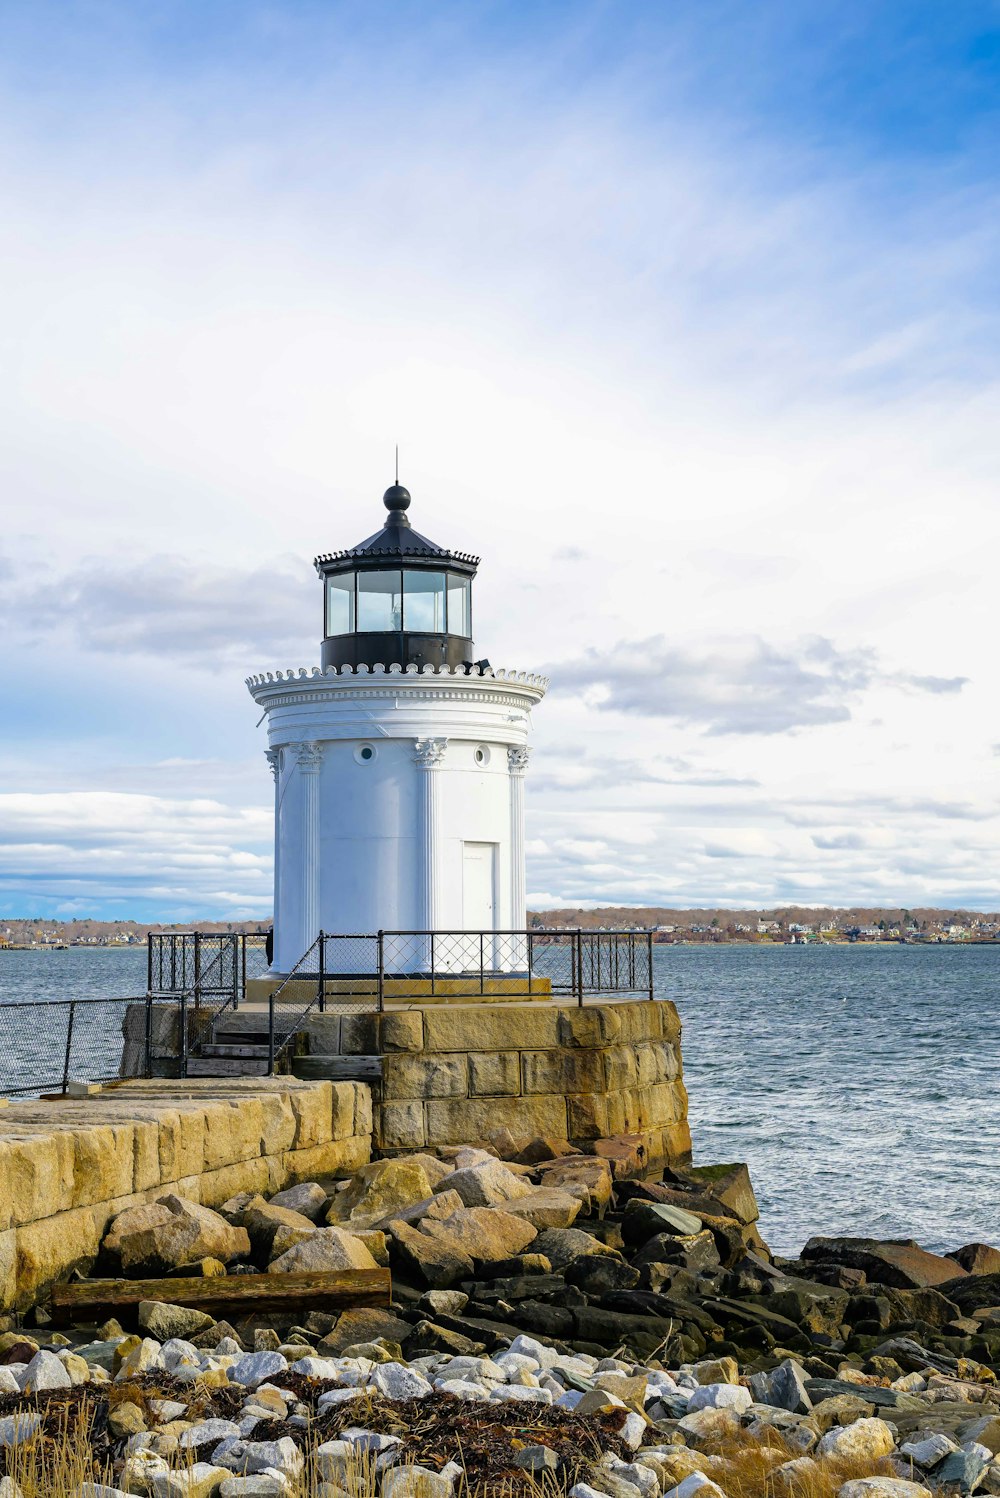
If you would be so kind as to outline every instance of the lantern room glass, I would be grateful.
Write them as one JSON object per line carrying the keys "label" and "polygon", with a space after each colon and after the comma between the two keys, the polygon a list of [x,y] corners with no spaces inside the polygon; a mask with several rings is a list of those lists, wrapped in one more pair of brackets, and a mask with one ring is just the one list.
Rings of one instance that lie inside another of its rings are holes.
{"label": "lantern room glass", "polygon": [[443,572],[408,570],[403,574],[404,603],[403,628],[411,632],[425,634],[446,632],[446,578]]}
{"label": "lantern room glass", "polygon": [[337,574],[326,578],[325,636],[331,638],[356,633],[379,633],[450,634],[468,639],[471,635],[471,579],[455,573],[410,568],[406,569],[379,569]]}
{"label": "lantern room glass", "polygon": [[466,637],[471,636],[471,582],[469,578],[450,573],[447,580],[448,596],[448,630],[450,634]]}
{"label": "lantern room glass", "polygon": [[327,578],[327,604],[326,635],[330,637],[353,633],[355,628],[354,609],[355,574],[347,574]]}
{"label": "lantern room glass", "polygon": [[376,632],[387,633],[402,631],[402,574],[400,570],[384,570],[362,571],[358,573],[357,602],[357,632]]}

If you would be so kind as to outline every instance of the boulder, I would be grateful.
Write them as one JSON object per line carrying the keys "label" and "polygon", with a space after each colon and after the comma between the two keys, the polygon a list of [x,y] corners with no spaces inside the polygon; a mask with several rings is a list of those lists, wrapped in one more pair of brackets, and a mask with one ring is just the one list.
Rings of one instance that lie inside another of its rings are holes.
{"label": "boulder", "polygon": [[139,1302],[138,1313],[139,1325],[144,1332],[162,1343],[175,1338],[190,1338],[214,1324],[212,1316],[199,1310],[156,1301],[143,1300]]}
{"label": "boulder", "polygon": [[22,1391],[27,1394],[35,1394],[43,1391],[68,1388],[72,1385],[71,1376],[60,1359],[52,1352],[44,1349],[37,1352],[31,1360],[19,1382]]}
{"label": "boulder", "polygon": [[367,1249],[356,1237],[336,1227],[328,1227],[314,1231],[310,1237],[300,1242],[272,1262],[269,1269],[271,1273],[313,1272],[376,1268],[375,1260]]}
{"label": "boulder", "polygon": [[840,1326],[846,1321],[850,1297],[847,1291],[813,1283],[807,1280],[789,1278],[772,1284],[767,1303],[769,1308],[812,1333],[833,1337],[839,1336]]}
{"label": "boulder", "polygon": [[558,1189],[529,1188],[528,1193],[505,1204],[508,1212],[521,1217],[537,1231],[548,1229],[568,1229],[579,1215],[584,1204],[580,1197]]}
{"label": "boulder", "polygon": [[751,1391],[742,1385],[725,1382],[701,1385],[693,1391],[687,1405],[687,1410],[692,1414],[699,1410],[707,1409],[718,1410],[732,1410],[740,1414],[744,1413],[754,1401]]}
{"label": "boulder", "polygon": [[812,1400],[806,1388],[806,1375],[804,1369],[794,1359],[786,1359],[775,1368],[751,1376],[749,1383],[754,1402],[798,1413],[808,1413],[812,1408]]}
{"label": "boulder", "polygon": [[837,1498],[931,1498],[930,1490],[922,1484],[907,1480],[885,1476],[872,1476],[846,1481],[838,1490]]}
{"label": "boulder", "polygon": [[820,1440],[817,1447],[818,1456],[840,1460],[875,1461],[887,1456],[895,1449],[895,1442],[891,1428],[885,1421],[876,1417],[857,1420],[850,1424],[831,1428]]}
{"label": "boulder", "polygon": [[720,1202],[725,1210],[722,1215],[732,1215],[741,1222],[748,1225],[756,1222],[760,1216],[748,1168],[743,1162],[699,1167],[689,1167],[683,1174],[688,1180]]}
{"label": "boulder", "polygon": [[284,1228],[292,1231],[284,1236],[279,1246],[279,1252],[283,1252],[316,1230],[314,1221],[298,1211],[265,1200],[262,1196],[257,1196],[245,1207],[237,1219],[238,1224],[245,1229],[248,1235],[254,1260],[260,1266],[265,1266],[272,1255],[272,1247],[278,1230]]}
{"label": "boulder", "polygon": [[432,1190],[436,1190],[446,1177],[451,1174],[455,1167],[454,1161],[448,1161],[431,1154],[417,1153],[408,1156],[411,1162],[418,1164],[423,1170],[431,1184]]}
{"label": "boulder", "polygon": [[586,1254],[570,1262],[564,1273],[567,1282],[576,1286],[588,1296],[599,1299],[610,1293],[632,1290],[638,1286],[641,1271],[611,1255]]}
{"label": "boulder", "polygon": [[805,1261],[844,1266],[864,1272],[869,1281],[903,1289],[942,1285],[964,1275],[962,1267],[953,1259],[930,1253],[911,1240],[880,1240],[844,1237],[832,1238],[814,1237],[809,1240],[801,1252]]}
{"label": "boulder", "polygon": [[569,1191],[572,1195],[586,1193],[584,1205],[589,1212],[606,1208],[611,1199],[613,1179],[608,1161],[592,1156],[571,1155],[567,1157],[556,1158],[539,1165],[538,1174],[541,1185]]}
{"label": "boulder", "polygon": [[338,1319],[335,1327],[319,1342],[317,1351],[329,1358],[342,1356],[345,1348],[382,1339],[396,1343],[402,1343],[412,1332],[411,1325],[387,1309],[375,1308],[358,1308],[344,1311]]}
{"label": "boulder", "polygon": [[479,1207],[475,1208],[462,1208],[443,1220],[425,1220],[421,1231],[476,1261],[488,1263],[499,1262],[519,1253],[537,1238],[537,1230],[521,1217],[499,1209]]}
{"label": "boulder", "polygon": [[394,1217],[399,1211],[429,1198],[434,1193],[427,1173],[417,1159],[413,1156],[372,1162],[358,1170],[347,1186],[334,1194],[326,1218],[329,1224],[343,1224],[360,1228],[371,1228]]}
{"label": "boulder", "polygon": [[590,1147],[594,1155],[608,1161],[615,1180],[621,1180],[643,1173],[648,1163],[648,1151],[645,1139],[640,1135],[615,1135],[594,1140]]}
{"label": "boulder", "polygon": [[675,1206],[632,1199],[626,1205],[622,1226],[622,1234],[627,1244],[643,1244],[656,1235],[665,1233],[679,1237],[692,1237],[702,1230],[702,1222],[698,1216]]}
{"label": "boulder", "polygon": [[304,1467],[304,1458],[299,1448],[288,1435],[272,1441],[255,1441],[251,1439],[242,1439],[238,1435],[226,1437],[211,1455],[215,1463],[238,1473],[255,1474],[267,1471],[279,1472],[289,1479],[300,1477]]}
{"label": "boulder", "polygon": [[955,1442],[942,1432],[932,1432],[918,1439],[911,1439],[902,1443],[900,1447],[900,1455],[909,1458],[920,1467],[927,1470],[935,1467],[954,1451],[958,1449]]}
{"label": "boulder", "polygon": [[[255,1261],[258,1267],[266,1268],[271,1262],[314,1235],[319,1230],[311,1224],[307,1227],[299,1227],[282,1224],[275,1229],[268,1248],[262,1248],[261,1253],[255,1252]],[[362,1239],[360,1232],[357,1238]]]}
{"label": "boulder", "polygon": [[261,1351],[246,1354],[228,1369],[228,1379],[230,1383],[239,1384],[254,1390],[261,1384],[281,1377],[288,1370],[288,1363],[284,1355],[276,1351]]}
{"label": "boulder", "polygon": [[543,1229],[533,1243],[533,1252],[548,1258],[553,1270],[557,1272],[563,1269],[572,1261],[585,1254],[601,1254],[621,1258],[615,1251],[588,1233],[579,1229]]}
{"label": "boulder", "polygon": [[417,1225],[427,1218],[442,1220],[465,1206],[458,1193],[444,1187],[439,1192],[408,1207],[395,1211],[377,1225],[385,1230],[391,1222],[402,1222],[408,1225]]}
{"label": "boulder", "polygon": [[275,1194],[270,1199],[270,1206],[284,1208],[298,1213],[314,1222],[319,1220],[326,1208],[327,1202],[327,1193],[317,1182],[301,1182]]}
{"label": "boulder", "polygon": [[413,1275],[418,1282],[436,1289],[446,1289],[457,1281],[471,1278],[473,1274],[473,1261],[469,1255],[455,1247],[433,1237],[429,1234],[402,1223],[390,1223],[390,1260],[401,1269]]}
{"label": "boulder", "polygon": [[35,1412],[21,1410],[13,1414],[0,1417],[0,1448],[13,1448],[30,1441],[42,1426],[42,1416]]}
{"label": "boulder", "polygon": [[721,1268],[721,1261],[713,1235],[707,1229],[688,1238],[667,1233],[660,1233],[646,1241],[632,1257],[632,1262],[637,1266],[654,1263],[659,1264],[673,1264],[695,1272],[701,1271],[712,1272]]}
{"label": "boulder", "polygon": [[172,1471],[156,1471],[152,1473],[147,1491],[155,1498],[211,1498],[218,1493],[222,1483],[230,1474],[227,1469],[218,1467],[208,1463],[197,1463],[191,1466]]}
{"label": "boulder", "polygon": [[988,1461],[986,1449],[973,1446],[968,1449],[959,1449],[948,1454],[935,1471],[934,1476],[936,1485],[943,1487],[954,1485],[964,1494],[973,1492],[986,1469]]}
{"label": "boulder", "polygon": [[429,1290],[423,1294],[417,1304],[417,1310],[433,1316],[442,1315],[459,1316],[469,1302],[469,1296],[463,1292],[451,1290]]}
{"label": "boulder", "polygon": [[193,1260],[209,1257],[226,1263],[249,1254],[250,1242],[245,1229],[233,1225],[218,1213],[169,1193],[155,1203],[128,1209],[115,1218],[103,1242],[102,1251],[120,1266],[125,1273],[156,1276]]}
{"label": "boulder", "polygon": [[382,1498],[451,1498],[455,1490],[454,1479],[417,1464],[388,1469],[382,1478],[381,1491]]}
{"label": "boulder", "polygon": [[508,1130],[503,1129],[491,1139],[492,1144],[501,1159],[518,1164],[533,1166],[550,1162],[565,1156],[577,1155],[569,1140],[544,1136],[514,1135]]}
{"label": "boulder", "polygon": [[907,1290],[886,1288],[885,1294],[890,1310],[890,1317],[886,1324],[902,1321],[920,1321],[935,1327],[944,1327],[961,1316],[961,1311],[958,1305],[938,1290],[929,1288]]}
{"label": "boulder", "polygon": [[372,1372],[371,1381],[374,1386],[385,1398],[395,1401],[426,1398],[433,1393],[433,1388],[429,1381],[418,1371],[400,1363],[390,1362],[376,1367]]}
{"label": "boulder", "polygon": [[485,1161],[456,1170],[446,1177],[447,1189],[457,1192],[465,1206],[501,1206],[531,1194],[535,1188],[497,1159],[489,1156]]}
{"label": "boulder", "polygon": [[969,1275],[1000,1274],[1000,1249],[981,1243],[972,1243],[963,1246],[950,1255]]}

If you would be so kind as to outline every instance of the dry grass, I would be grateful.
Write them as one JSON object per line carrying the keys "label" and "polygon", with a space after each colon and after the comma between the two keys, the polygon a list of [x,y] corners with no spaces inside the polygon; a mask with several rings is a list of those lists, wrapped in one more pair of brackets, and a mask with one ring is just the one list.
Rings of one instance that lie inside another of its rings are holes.
{"label": "dry grass", "polygon": [[[781,1465],[803,1454],[772,1433],[762,1442],[735,1436],[696,1452],[678,1447],[678,1456],[708,1474],[730,1498],[835,1498],[843,1483],[854,1478],[876,1475],[895,1476],[888,1462],[826,1460],[806,1464],[791,1484],[774,1475]],[[76,1498],[83,1481],[117,1484],[110,1463],[96,1462],[90,1440],[83,1439],[68,1410],[57,1431],[6,1452],[6,1471],[18,1483],[24,1498]],[[525,1476],[516,1481],[505,1476],[483,1482],[471,1481],[466,1472],[456,1485],[456,1498],[563,1498],[580,1472],[558,1477],[547,1474],[537,1480]],[[371,1462],[360,1457],[349,1469],[344,1487],[354,1498],[377,1498],[378,1480]],[[320,1479],[307,1471],[305,1479],[294,1488],[293,1498],[313,1498]],[[454,1456],[462,1466],[460,1448]],[[188,1453],[188,1465],[195,1459]]]}
{"label": "dry grass", "polygon": [[745,1436],[729,1438],[712,1447],[705,1470],[724,1490],[729,1498],[835,1498],[841,1486],[849,1480],[877,1475],[892,1477],[897,1476],[888,1460],[855,1460],[827,1458],[812,1461],[798,1469],[791,1480],[774,1474],[782,1465],[804,1455],[802,1451],[789,1445],[777,1432],[771,1431],[759,1442]]}

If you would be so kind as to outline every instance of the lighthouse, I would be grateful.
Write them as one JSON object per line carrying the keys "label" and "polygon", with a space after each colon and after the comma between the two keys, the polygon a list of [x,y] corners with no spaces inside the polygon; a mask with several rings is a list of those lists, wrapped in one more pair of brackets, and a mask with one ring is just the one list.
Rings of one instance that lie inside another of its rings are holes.
{"label": "lighthouse", "polygon": [[473,644],[473,592],[479,558],[439,546],[414,530],[409,517],[411,494],[397,482],[382,497],[387,516],[380,530],[355,546],[314,559],[322,586],[323,633],[319,666],[256,675],[246,682],[267,723],[267,757],[274,780],[274,974],[289,974],[321,933],[518,931],[525,926],[524,786],[531,710],[544,694],[546,680],[530,673],[492,668]]}

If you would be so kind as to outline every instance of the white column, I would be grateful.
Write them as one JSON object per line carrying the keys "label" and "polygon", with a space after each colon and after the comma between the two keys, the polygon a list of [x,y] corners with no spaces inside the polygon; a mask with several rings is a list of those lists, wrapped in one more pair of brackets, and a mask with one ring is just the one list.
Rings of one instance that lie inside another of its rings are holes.
{"label": "white column", "polygon": [[301,785],[300,808],[300,851],[301,855],[299,952],[296,961],[307,951],[318,935],[320,924],[319,791],[319,776],[323,760],[323,746],[315,742],[293,744]]}
{"label": "white column", "polygon": [[429,932],[436,929],[439,909],[440,851],[439,806],[439,785],[438,770],[444,759],[448,742],[447,738],[420,738],[414,742],[414,757],[420,771],[418,778],[421,783],[418,832],[420,843],[419,857],[420,877],[420,925]]}
{"label": "white column", "polygon": [[511,927],[515,930],[524,930],[526,923],[526,872],[524,794],[524,777],[531,751],[525,746],[510,746],[507,751],[509,771],[510,801],[511,916]]}
{"label": "white column", "polygon": [[280,904],[280,872],[281,850],[280,827],[280,784],[281,750],[272,748],[264,752],[266,756],[275,786],[274,811],[274,854],[273,877],[273,911],[272,922],[274,934],[273,944],[272,967],[278,950],[278,931]]}

